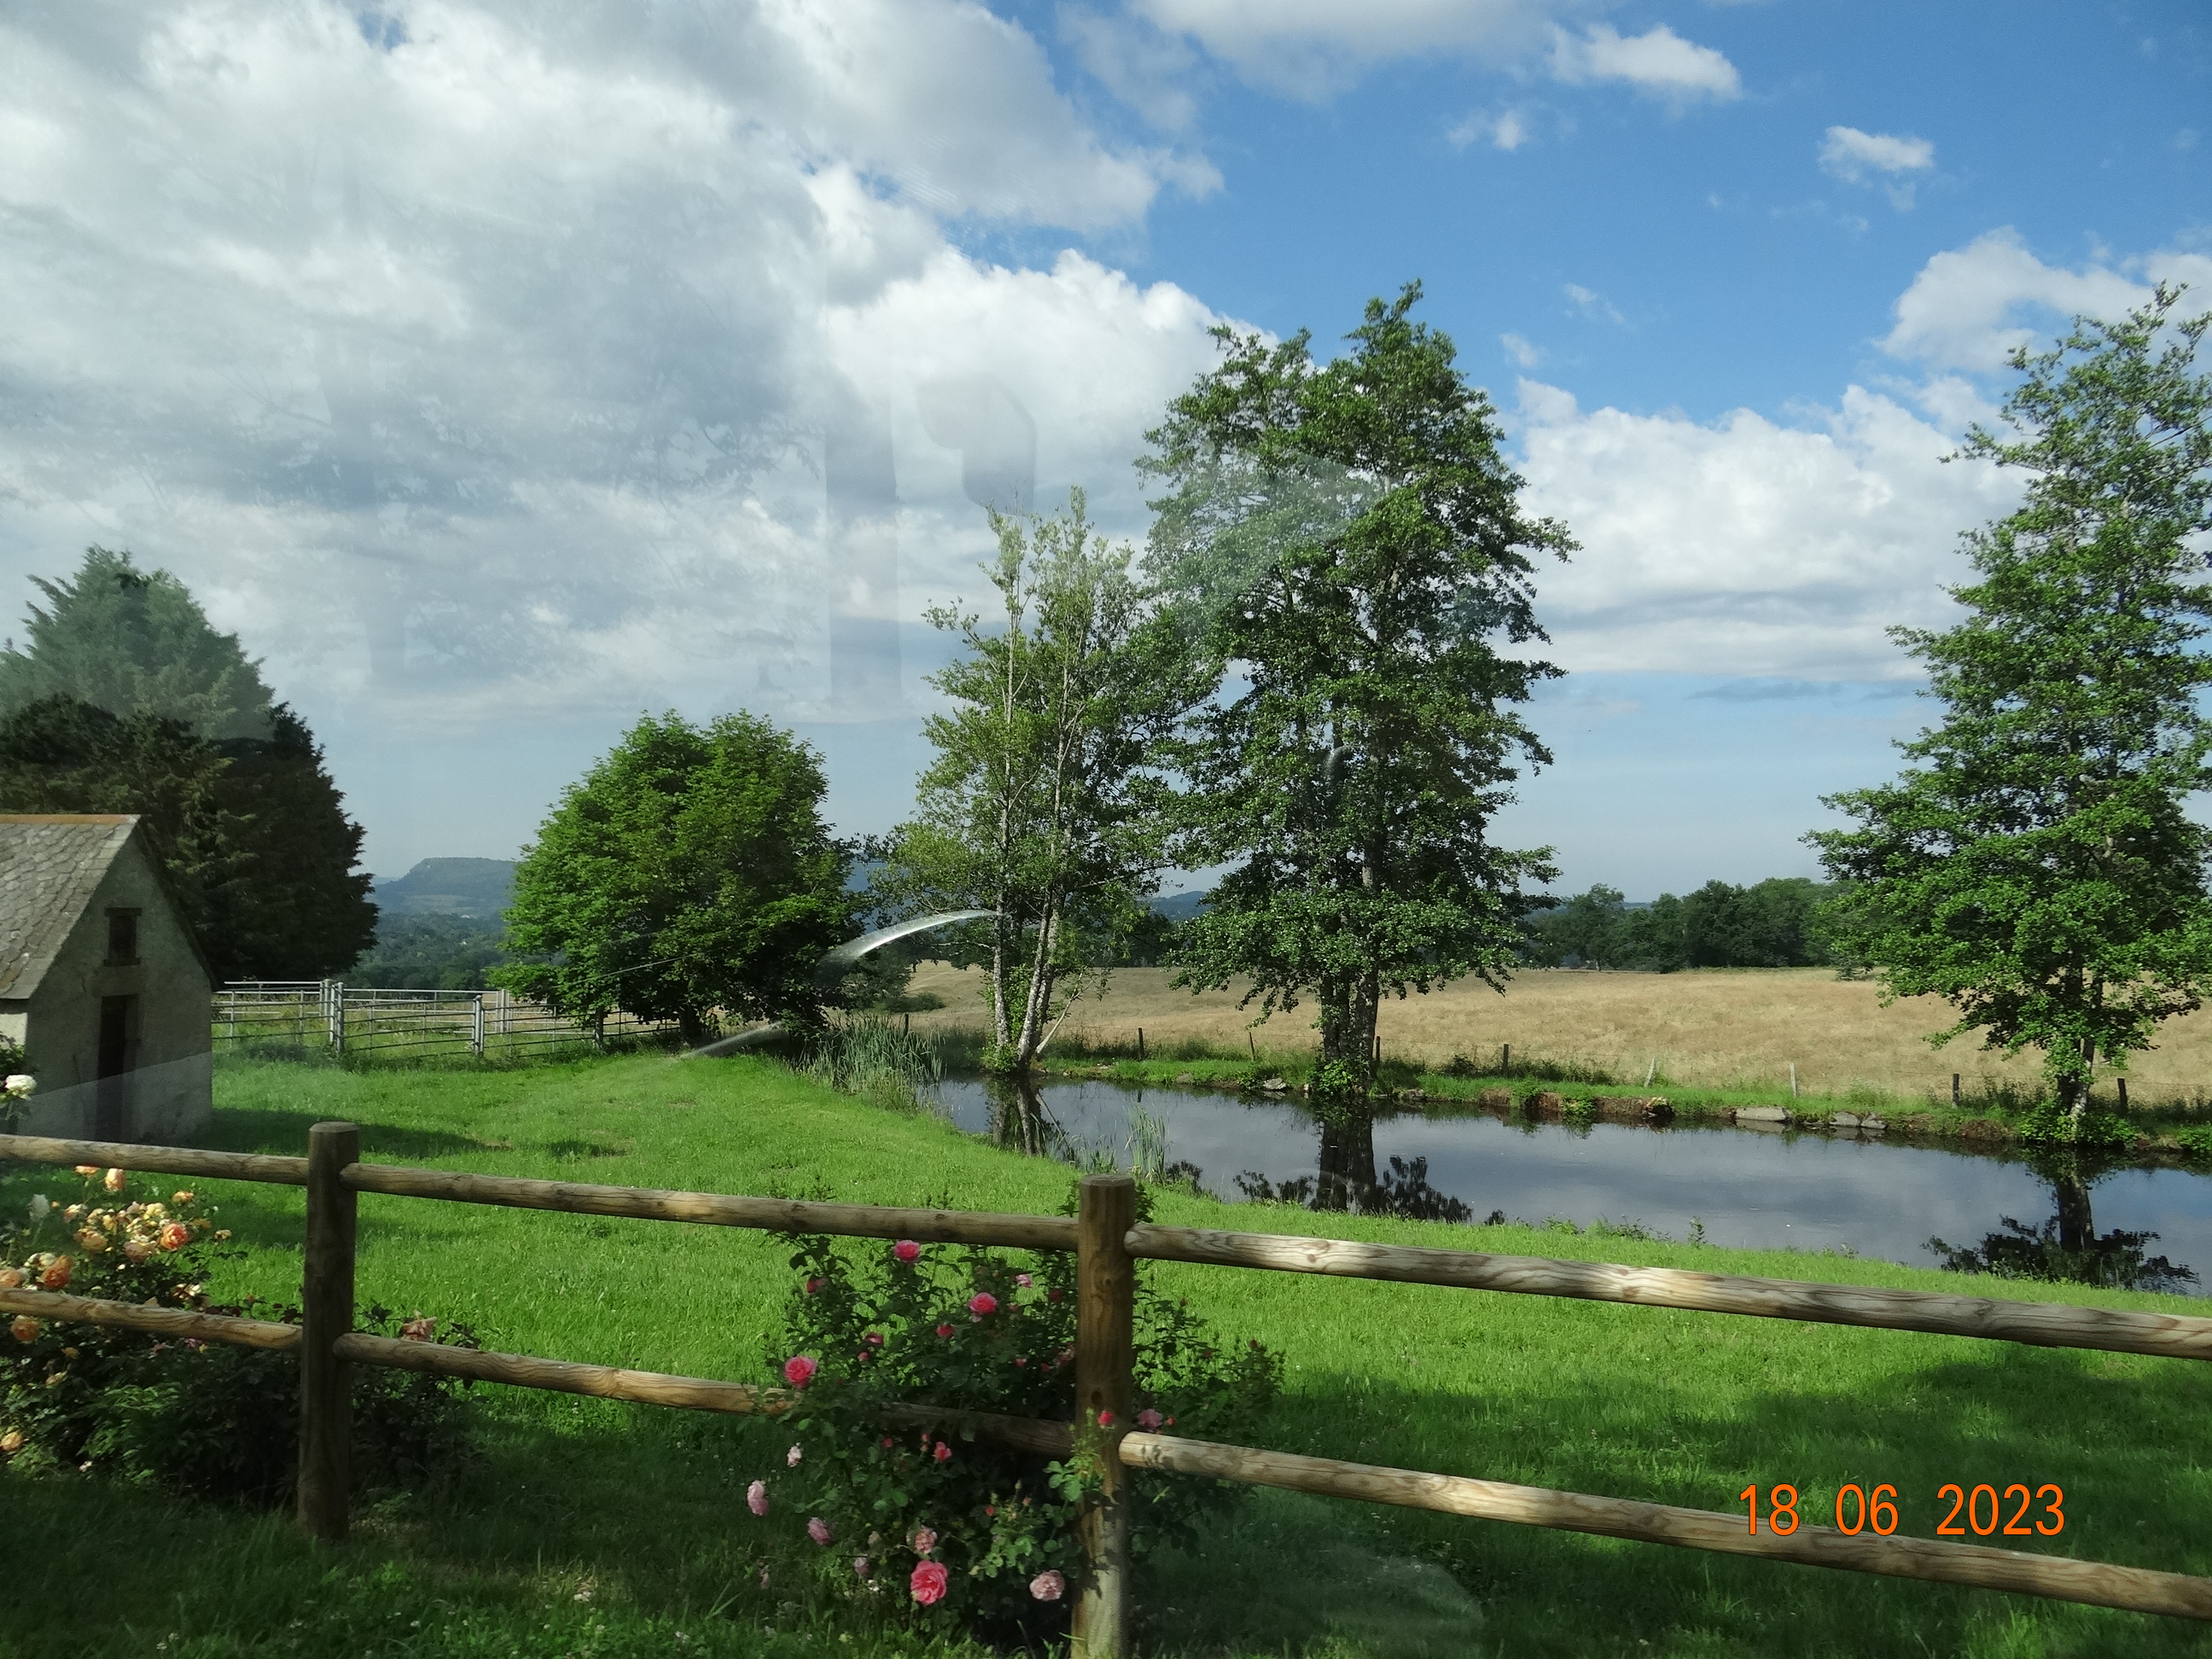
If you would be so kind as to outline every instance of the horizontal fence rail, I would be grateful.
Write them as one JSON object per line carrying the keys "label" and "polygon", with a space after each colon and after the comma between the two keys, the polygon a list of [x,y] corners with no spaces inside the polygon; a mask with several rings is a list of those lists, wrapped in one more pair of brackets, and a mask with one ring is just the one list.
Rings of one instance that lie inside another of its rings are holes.
{"label": "horizontal fence rail", "polygon": [[73,1296],[64,1293],[23,1289],[0,1290],[0,1313],[143,1330],[161,1334],[273,1350],[295,1346],[303,1334],[297,1325]]}
{"label": "horizontal fence rail", "polygon": [[1856,1534],[1803,1522],[1793,1534],[1749,1534],[1743,1516],[1329,1460],[1133,1431],[1121,1443],[1121,1460],[1138,1467],[1510,1522],[1878,1574],[1998,1589],[2130,1610],[2212,1620],[2212,1579],[1908,1536]]}
{"label": "horizontal fence rail", "polygon": [[1132,1228],[1127,1248],[1138,1258],[1320,1274],[2005,1340],[2031,1346],[2080,1348],[2212,1360],[2212,1318],[1978,1297],[1884,1287],[1778,1279],[1554,1259],[1393,1246],[1323,1238],[1146,1225]]}
{"label": "horizontal fence rail", "polygon": [[[1085,1177],[1078,1218],[898,1208],[532,1180],[361,1163],[354,1126],[319,1124],[307,1158],[0,1135],[0,1158],[307,1186],[309,1217],[304,1327],[28,1290],[0,1291],[0,1311],[303,1352],[301,1521],[325,1536],[345,1530],[345,1366],[360,1364],[679,1408],[738,1414],[776,1414],[790,1402],[782,1389],[380,1337],[350,1329],[356,1195],[387,1195],[790,1232],[1076,1251],[1079,1261],[1078,1392],[1085,1407],[1127,1394],[1128,1262],[1139,1259],[1314,1273],[2199,1359],[2212,1358],[2212,1320],[1904,1291],[1132,1223],[1127,1176]],[[1167,1434],[1121,1431],[1113,1466],[1210,1478],[1571,1531],[2212,1621],[2212,1579],[1929,1539],[1852,1534],[1805,1523],[1794,1534],[1753,1534],[1740,1516],[1196,1441]],[[1126,1652],[1126,1507],[1109,1498],[1079,1519],[1090,1573],[1075,1604],[1077,1652],[1096,1659]],[[1073,1425],[921,1405],[885,1406],[885,1421],[959,1430],[1049,1456],[1066,1456],[1075,1443]]]}
{"label": "horizontal fence rail", "polygon": [[467,1174],[403,1166],[358,1164],[347,1166],[339,1177],[349,1189],[358,1192],[568,1212],[757,1229],[772,1231],[886,1238],[1036,1249],[1073,1249],[1078,1224],[1073,1218],[890,1207],[608,1186]]}

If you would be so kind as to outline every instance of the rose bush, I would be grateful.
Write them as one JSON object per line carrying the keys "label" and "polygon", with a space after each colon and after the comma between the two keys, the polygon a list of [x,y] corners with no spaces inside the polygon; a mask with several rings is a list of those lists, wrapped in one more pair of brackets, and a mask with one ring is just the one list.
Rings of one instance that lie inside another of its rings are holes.
{"label": "rose bush", "polygon": [[[276,1504],[288,1496],[295,1474],[299,1384],[296,1354],[23,1315],[13,1316],[0,1342],[0,1457],[20,1469],[105,1470],[205,1496]],[[296,1320],[296,1310],[214,1304],[205,1283],[230,1236],[191,1189],[134,1197],[125,1172],[80,1167],[85,1196],[67,1205],[34,1195],[23,1211],[0,1220],[0,1288],[46,1289],[98,1299],[282,1321]],[[414,1483],[452,1469],[467,1453],[457,1384],[414,1373],[362,1367],[354,1376],[355,1462],[364,1485]],[[473,1331],[369,1307],[356,1322],[373,1334],[477,1346]]]}
{"label": "rose bush", "polygon": [[[891,1613],[1030,1639],[1062,1630],[1083,1565],[1073,1526],[1080,1501],[1099,1476],[1103,1438],[1093,1426],[1068,1459],[1054,1461],[943,1428],[899,1427],[887,1421],[884,1407],[924,1405],[1068,1422],[1074,1419],[1075,1259],[1065,1252],[1038,1254],[790,1235],[798,1276],[771,1367],[793,1399],[782,1423],[796,1442],[749,1490],[751,1510],[764,1522],[763,1553],[781,1553],[840,1596],[864,1598]],[[1135,1311],[1138,1424],[1212,1439],[1243,1440],[1279,1388],[1280,1362],[1258,1343],[1223,1344],[1184,1304],[1152,1292],[1139,1267]],[[1242,1491],[1227,1484],[1132,1474],[1132,1548],[1191,1537],[1200,1519]]]}

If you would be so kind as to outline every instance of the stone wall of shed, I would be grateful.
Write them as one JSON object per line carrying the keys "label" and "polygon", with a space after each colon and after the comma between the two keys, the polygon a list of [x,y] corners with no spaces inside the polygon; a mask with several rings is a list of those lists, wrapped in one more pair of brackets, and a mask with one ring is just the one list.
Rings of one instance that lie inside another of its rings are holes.
{"label": "stone wall of shed", "polygon": [[[123,1107],[125,1140],[177,1142],[204,1132],[212,1115],[211,984],[137,837],[116,857],[29,1003],[23,1040],[40,1079],[26,1132],[76,1137],[91,1136],[95,1121],[101,1000],[107,996],[136,995],[139,1022]],[[107,915],[112,908],[138,910],[137,963],[130,967],[107,964]]]}

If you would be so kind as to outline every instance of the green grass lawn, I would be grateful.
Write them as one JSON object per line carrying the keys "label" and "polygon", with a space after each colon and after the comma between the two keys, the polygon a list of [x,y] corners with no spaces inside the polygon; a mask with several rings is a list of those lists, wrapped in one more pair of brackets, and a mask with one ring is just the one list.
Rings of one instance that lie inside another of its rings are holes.
{"label": "green grass lawn", "polygon": [[[1818,1522],[1839,1483],[1897,1486],[1906,1533],[1933,1534],[1941,1483],[2058,1482],[2067,1492],[2065,1534],[2025,1546],[2193,1574],[2212,1572],[2212,1373],[2188,1363],[1403,1285],[1163,1265],[1151,1270],[1235,1337],[1258,1336],[1285,1356],[1288,1389],[1264,1437],[1279,1449],[1730,1511],[1747,1483],[1795,1482]],[[100,1480],[0,1475],[0,1656],[916,1654],[951,1651],[761,1587],[741,1489],[781,1453],[773,1425],[486,1387],[474,1406],[488,1456],[452,1488],[371,1509],[343,1547],[311,1546],[281,1520],[185,1504]],[[2097,1655],[2212,1652],[2212,1632],[2169,1620],[1263,1492],[1189,1556],[1153,1563],[1138,1581],[1140,1650],[1161,1655]],[[825,1191],[840,1200],[1048,1212],[1066,1198],[1070,1170],[986,1146],[927,1116],[900,1116],[836,1095],[763,1060],[683,1062],[654,1054],[509,1071],[402,1071],[239,1061],[219,1071],[216,1146],[296,1154],[319,1118],[358,1121],[369,1158],[486,1172],[742,1193]],[[775,1242],[744,1232],[363,1196],[360,1295],[478,1324],[488,1346],[744,1381],[761,1379],[788,1276]],[[1164,1192],[1164,1220],[2203,1312],[2185,1298],[1996,1285],[1869,1261],[1237,1207]],[[201,1183],[249,1252],[212,1291],[297,1296],[301,1195],[293,1189]],[[0,1182],[0,1204],[72,1187],[73,1176],[16,1169]]]}

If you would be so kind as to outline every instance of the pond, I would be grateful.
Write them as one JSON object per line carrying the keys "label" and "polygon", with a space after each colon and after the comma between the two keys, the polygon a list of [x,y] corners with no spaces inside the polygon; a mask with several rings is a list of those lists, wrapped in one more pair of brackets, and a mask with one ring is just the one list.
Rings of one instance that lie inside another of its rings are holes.
{"label": "pond", "polygon": [[1220,1199],[1283,1198],[1314,1207],[1463,1221],[1563,1218],[1587,1227],[1598,1221],[1727,1246],[1847,1252],[1917,1266],[2004,1267],[2034,1276],[2200,1292],[2191,1264],[2212,1264],[2212,1179],[2180,1170],[1972,1153],[1905,1143],[1716,1127],[1539,1124],[1474,1112],[1448,1115],[1379,1109],[1336,1128],[1292,1102],[1094,1082],[1054,1083],[1024,1095],[997,1083],[949,1079],[936,1086],[937,1106],[962,1128],[1036,1153],[1066,1157],[1102,1152],[1125,1167],[1144,1153]]}

